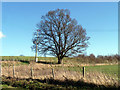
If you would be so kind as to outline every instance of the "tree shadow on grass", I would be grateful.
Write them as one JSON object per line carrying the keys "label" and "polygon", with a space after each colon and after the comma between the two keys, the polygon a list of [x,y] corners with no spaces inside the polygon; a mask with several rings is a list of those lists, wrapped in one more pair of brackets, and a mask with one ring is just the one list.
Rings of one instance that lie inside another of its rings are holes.
{"label": "tree shadow on grass", "polygon": [[39,61],[36,63],[48,64],[59,64],[57,62],[53,62],[45,61]]}
{"label": "tree shadow on grass", "polygon": [[28,61],[22,60],[18,60],[21,62],[25,64],[30,64],[30,62]]}
{"label": "tree shadow on grass", "polygon": [[118,87],[114,86],[109,86],[111,85],[107,86],[103,85],[99,85],[91,83],[83,82],[85,81],[81,80],[75,81],[71,79],[72,80],[68,79],[63,80],[65,81],[57,80],[56,80],[52,78],[48,79],[44,79],[44,80],[37,79],[33,79],[33,81],[36,81],[44,83],[52,84],[57,85],[61,85],[63,87],[69,88],[70,87],[74,87],[72,88],[76,87],[78,89],[91,89],[91,90],[95,89],[99,90],[97,89],[107,90],[105,89],[110,90],[118,90]]}
{"label": "tree shadow on grass", "polygon": [[[77,81],[65,79],[64,81],[60,80],[56,80],[52,78],[47,78],[42,80],[40,79],[30,79],[32,78],[26,79],[21,79],[9,77],[10,78],[5,77],[4,76],[5,80],[3,78],[3,83],[8,85],[11,84],[12,86],[17,87],[20,85],[20,87],[25,88],[27,85],[29,88],[30,89],[34,89],[43,88],[43,87],[47,90],[49,89],[53,90],[50,88],[54,88],[54,90],[58,89],[62,90],[63,89],[67,90],[65,89],[69,89],[71,90],[75,89],[79,90],[78,89],[97,90],[118,90],[118,87],[114,85],[114,86],[97,85],[96,84],[84,82],[83,80],[79,80]],[[43,86],[41,86],[41,84],[38,83],[42,83],[42,85],[45,85]],[[18,83],[19,82],[21,83]],[[35,87],[32,87],[33,86]]]}

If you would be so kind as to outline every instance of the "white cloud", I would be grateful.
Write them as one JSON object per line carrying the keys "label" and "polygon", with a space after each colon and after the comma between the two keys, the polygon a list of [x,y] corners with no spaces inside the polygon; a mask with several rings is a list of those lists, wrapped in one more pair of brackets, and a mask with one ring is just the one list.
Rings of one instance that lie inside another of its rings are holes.
{"label": "white cloud", "polygon": [[0,39],[4,37],[6,36],[4,35],[3,34],[0,30]]}

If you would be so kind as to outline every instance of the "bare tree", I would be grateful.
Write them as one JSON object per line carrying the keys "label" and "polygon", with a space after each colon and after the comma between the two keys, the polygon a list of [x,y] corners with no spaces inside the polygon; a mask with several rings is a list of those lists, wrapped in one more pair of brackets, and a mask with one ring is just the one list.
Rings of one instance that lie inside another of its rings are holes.
{"label": "bare tree", "polygon": [[[67,9],[56,9],[58,10],[50,11],[46,14],[47,15],[41,17],[41,21],[38,25],[37,23],[38,30],[35,32],[35,37],[33,38],[33,42],[37,41],[36,40],[36,38],[40,38],[39,39],[38,43],[39,41],[38,47],[37,49],[40,54],[49,54],[54,56],[58,58],[58,64],[61,64],[63,58],[67,56],[76,56],[78,54],[83,52],[88,47],[88,43],[89,37],[86,36],[86,30],[82,28],[82,26],[77,24],[77,21],[75,19],[71,19],[70,15],[70,11]],[[32,48],[35,50],[35,42]],[[36,37],[37,34],[36,33],[38,33],[38,36]]]}

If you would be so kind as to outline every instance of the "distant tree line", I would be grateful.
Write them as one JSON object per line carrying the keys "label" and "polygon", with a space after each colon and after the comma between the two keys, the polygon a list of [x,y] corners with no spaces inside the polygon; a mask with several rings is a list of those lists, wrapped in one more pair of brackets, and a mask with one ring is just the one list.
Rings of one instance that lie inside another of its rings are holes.
{"label": "distant tree line", "polygon": [[85,60],[86,59],[88,59],[90,61],[102,62],[106,61],[111,62],[116,62],[120,61],[120,55],[116,54],[117,55],[108,55],[102,56],[104,55],[98,55],[96,58],[94,54],[90,54],[89,56],[83,55],[85,54],[81,54],[77,56],[77,58],[81,58]]}
{"label": "distant tree line", "polygon": [[[75,60],[79,61],[81,64],[81,62],[86,63],[108,63],[106,62],[111,63],[118,63],[119,60],[120,62],[120,55],[116,54],[117,55],[107,55],[109,56],[105,55],[106,56],[98,55],[96,58],[94,54],[90,54],[89,56],[82,54],[77,55],[79,56],[73,57],[65,57],[65,59],[70,60],[72,59]],[[6,61],[4,60],[10,61],[14,61],[12,60],[18,61],[22,61],[20,60],[25,61],[30,61],[34,60],[34,57],[26,56],[2,56],[2,61]],[[39,57],[38,56],[39,60],[45,60],[43,59],[48,60],[52,60],[50,59],[55,60],[56,60],[55,57]]]}

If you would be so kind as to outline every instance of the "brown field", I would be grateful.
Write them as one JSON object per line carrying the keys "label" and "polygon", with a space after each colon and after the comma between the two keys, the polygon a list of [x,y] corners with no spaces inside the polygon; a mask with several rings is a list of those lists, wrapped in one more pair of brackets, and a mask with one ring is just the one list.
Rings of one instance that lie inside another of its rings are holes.
{"label": "brown field", "polygon": [[[34,79],[43,79],[53,77],[54,74],[54,79],[57,80],[65,80],[67,77],[67,79],[71,79],[75,81],[80,80],[84,80],[84,82],[97,84],[100,85],[107,85],[105,86],[111,85],[118,86],[118,79],[116,75],[116,77],[112,77],[109,75],[102,73],[98,71],[89,71],[85,72],[85,77],[83,77],[82,73],[82,66],[92,66],[105,65],[107,64],[81,64],[76,66],[80,68],[81,68],[81,70],[80,71],[76,71],[68,69],[65,68],[68,68],[73,67],[73,69],[75,65],[73,64],[60,64],[62,65],[55,64],[51,64],[35,63],[31,62],[30,64],[21,64],[21,62],[17,61],[1,61],[2,63],[2,75],[13,77],[13,63],[14,65],[15,74],[14,77],[19,78],[28,78],[32,77]],[[31,69],[32,67],[32,72],[33,72],[31,77]],[[52,70],[54,70],[53,72],[52,74]]]}

